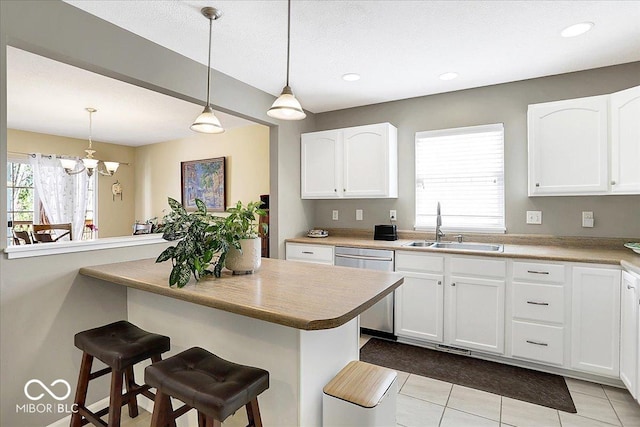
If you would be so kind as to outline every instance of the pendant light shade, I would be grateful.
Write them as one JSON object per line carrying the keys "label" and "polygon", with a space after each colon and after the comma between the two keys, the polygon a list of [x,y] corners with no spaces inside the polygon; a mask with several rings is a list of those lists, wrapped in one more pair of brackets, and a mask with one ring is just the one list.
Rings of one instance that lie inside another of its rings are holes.
{"label": "pendant light shade", "polygon": [[287,85],[283,89],[281,94],[275,101],[267,113],[271,117],[286,120],[300,120],[305,118],[306,116],[299,102],[293,94],[291,88]]}
{"label": "pendant light shade", "polygon": [[274,118],[285,120],[299,120],[304,119],[306,115],[299,102],[295,97],[289,85],[290,52],[290,29],[291,7],[291,0],[288,0],[288,11],[287,34],[287,65],[286,84],[282,91],[281,95],[277,98],[271,107],[267,112],[267,115]]}
{"label": "pendant light shade", "polygon": [[211,63],[211,50],[212,28],[212,22],[222,16],[221,10],[211,7],[205,7],[201,9],[201,13],[209,20],[209,41],[208,64],[207,87],[207,100],[206,105],[202,113],[198,116],[190,127],[191,130],[201,133],[215,134],[225,132],[218,118],[216,117],[210,104]]}
{"label": "pendant light shade", "polygon": [[223,133],[224,129],[221,124],[219,120],[215,115],[213,111],[209,105],[207,105],[202,113],[198,116],[190,127],[191,130],[202,133],[216,134],[217,133]]}

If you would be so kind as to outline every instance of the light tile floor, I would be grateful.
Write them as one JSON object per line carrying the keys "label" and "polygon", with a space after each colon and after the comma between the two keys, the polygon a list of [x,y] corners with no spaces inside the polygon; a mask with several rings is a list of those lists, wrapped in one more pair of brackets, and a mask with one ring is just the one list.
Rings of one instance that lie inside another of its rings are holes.
{"label": "light tile floor", "polygon": [[[567,384],[578,413],[572,414],[490,393],[400,371],[398,375],[397,425],[405,427],[482,427],[486,426],[547,427],[608,427],[612,426],[633,427],[640,427],[640,407],[626,390],[574,379],[566,378]],[[370,337],[362,336],[360,342],[361,347]]]}
{"label": "light tile floor", "polygon": [[[574,379],[566,378],[567,384],[577,410],[577,415],[517,400],[502,396],[404,372],[398,372],[397,427],[581,427],[640,427],[640,407],[626,390]],[[129,419],[123,409],[123,427],[140,427],[149,425],[150,415],[144,411],[136,420]],[[242,410],[225,422],[225,426],[246,425],[246,416]],[[369,337],[361,337],[360,346],[365,344]]]}

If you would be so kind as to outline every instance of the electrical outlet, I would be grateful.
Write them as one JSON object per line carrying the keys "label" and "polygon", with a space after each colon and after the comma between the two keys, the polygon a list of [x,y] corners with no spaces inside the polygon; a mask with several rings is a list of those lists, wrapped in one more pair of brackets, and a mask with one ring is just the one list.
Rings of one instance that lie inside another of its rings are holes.
{"label": "electrical outlet", "polygon": [[594,216],[592,211],[583,211],[582,214],[582,227],[589,228],[595,227],[594,226]]}
{"label": "electrical outlet", "polygon": [[527,211],[526,214],[526,223],[529,224],[542,224],[542,211]]}
{"label": "electrical outlet", "polygon": [[363,219],[363,210],[361,209],[356,209],[356,220],[358,221],[362,221]]}
{"label": "electrical outlet", "polygon": [[333,210],[332,215],[332,220],[337,221],[339,218],[339,211],[337,210]]}
{"label": "electrical outlet", "polygon": [[389,213],[389,217],[390,221],[397,221],[397,214],[396,210],[390,210]]}

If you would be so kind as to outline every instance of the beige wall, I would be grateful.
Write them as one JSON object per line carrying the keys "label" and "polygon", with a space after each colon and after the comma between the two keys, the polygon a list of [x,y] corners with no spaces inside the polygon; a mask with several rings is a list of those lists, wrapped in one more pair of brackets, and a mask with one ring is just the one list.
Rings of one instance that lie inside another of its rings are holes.
{"label": "beige wall", "polygon": [[215,135],[195,134],[187,138],[137,147],[135,151],[135,198],[136,202],[135,217],[139,220],[145,220],[156,216],[162,218],[164,210],[168,209],[167,196],[181,201],[181,162],[220,157],[225,157],[226,179],[226,201],[228,207],[239,200],[246,204],[250,201],[260,201],[260,194],[269,194],[269,128],[261,124],[226,130],[224,133]]}
{"label": "beige wall", "polygon": [[[403,100],[325,113],[316,115],[316,129],[322,130],[383,122],[389,122],[398,127],[399,199],[316,201],[314,224],[319,227],[354,228],[373,229],[373,224],[388,223],[389,209],[397,209],[398,229],[411,230],[414,225],[415,199],[415,166],[414,155],[415,133],[421,131],[495,123],[504,123],[505,135],[505,191],[507,232],[517,234],[542,234],[563,236],[640,238],[639,196],[527,197],[527,104],[606,94],[640,85],[640,61],[622,65],[497,85]],[[541,210],[543,214],[543,225],[527,225],[525,219],[527,210]],[[594,211],[595,228],[581,228],[581,211]],[[364,221],[355,221],[355,209],[364,209]],[[332,221],[332,209],[340,210],[339,221]]]}
{"label": "beige wall", "polygon": [[[96,151],[95,157],[100,159],[111,160],[130,164],[121,166],[113,177],[105,176],[98,176],[98,215],[99,237],[107,237],[128,235],[132,234],[132,225],[134,221],[134,176],[135,166],[134,162],[135,152],[133,147],[93,141],[93,147]],[[55,154],[61,154],[84,157],[88,142],[85,140],[11,129],[7,130],[7,144],[9,152]],[[111,186],[117,179],[123,186],[123,197],[114,199],[112,195]]]}

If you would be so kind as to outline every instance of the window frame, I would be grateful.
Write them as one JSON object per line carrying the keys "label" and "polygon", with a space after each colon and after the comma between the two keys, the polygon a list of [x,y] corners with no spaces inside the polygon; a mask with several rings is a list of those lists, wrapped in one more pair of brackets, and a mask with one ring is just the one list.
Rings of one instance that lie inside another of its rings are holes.
{"label": "window frame", "polygon": [[462,226],[458,225],[450,226],[443,225],[441,228],[443,232],[452,233],[478,233],[501,234],[506,233],[506,212],[505,154],[504,123],[489,124],[443,129],[416,132],[414,146],[414,208],[414,230],[419,231],[436,231],[435,220],[432,225],[424,225],[418,223],[419,210],[418,197],[418,166],[419,160],[417,152],[417,146],[420,141],[426,138],[431,138],[460,135],[466,135],[475,133],[492,132],[500,131],[502,134],[501,149],[502,157],[502,166],[500,179],[502,187],[501,197],[499,201],[501,205],[501,224],[494,226],[488,224],[476,226]]}

